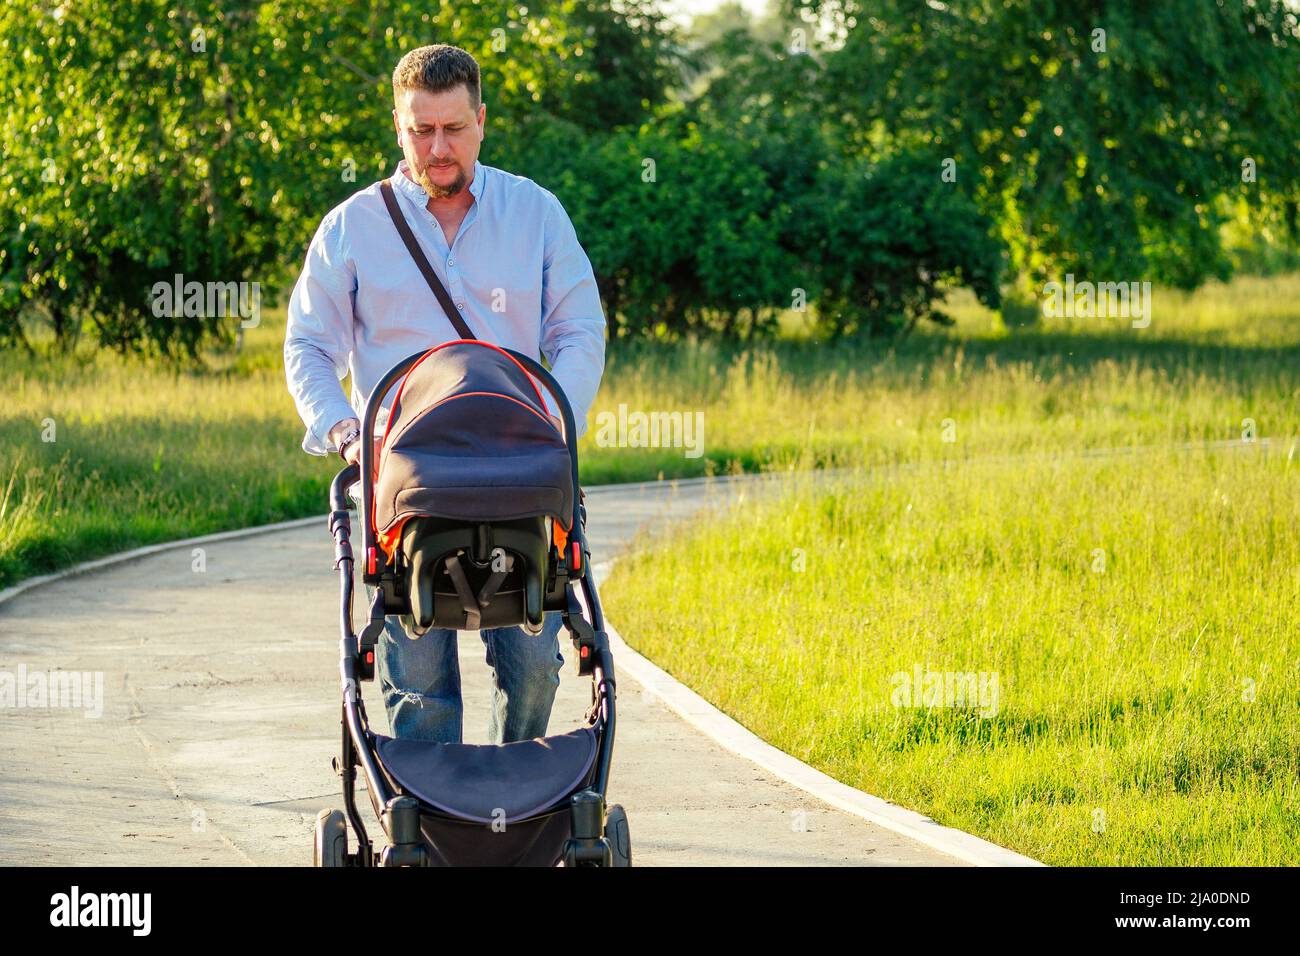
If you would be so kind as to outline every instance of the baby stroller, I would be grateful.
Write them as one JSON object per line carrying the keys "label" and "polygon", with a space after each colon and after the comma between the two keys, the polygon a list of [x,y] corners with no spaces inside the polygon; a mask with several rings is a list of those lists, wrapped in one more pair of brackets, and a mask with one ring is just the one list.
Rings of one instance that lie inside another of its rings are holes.
{"label": "baby stroller", "polygon": [[[341,584],[342,752],[333,765],[341,780],[346,811],[322,810],[316,822],[314,862],[317,866],[452,866],[456,865],[631,866],[626,814],[605,802],[615,725],[615,677],[598,596],[589,573],[573,413],[559,385],[539,363],[518,352],[464,338],[412,355],[389,370],[368,397],[360,434],[371,437],[382,400],[400,379],[382,442],[376,478],[373,442],[363,439],[360,466],[348,465],[332,480],[330,526]],[[494,746],[393,739],[369,730],[359,684],[374,679],[376,643],[388,614],[400,615],[408,630],[419,635],[431,628],[471,629],[520,625],[529,635],[539,632],[546,611],[559,611],[576,649],[579,675],[592,677],[592,703],[584,726],[569,733]],[[359,479],[364,582],[376,587],[368,622],[358,636],[352,628],[353,563],[346,490]],[[375,852],[357,808],[354,791],[359,770],[389,845]],[[547,415],[538,382],[548,389],[562,415],[563,435]],[[356,836],[356,850],[349,850],[347,822]]]}

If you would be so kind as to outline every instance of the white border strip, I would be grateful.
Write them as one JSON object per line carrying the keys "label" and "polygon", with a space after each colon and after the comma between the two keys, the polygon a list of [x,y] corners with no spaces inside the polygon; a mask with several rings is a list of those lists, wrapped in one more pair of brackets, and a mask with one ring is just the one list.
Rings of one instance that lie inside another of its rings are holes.
{"label": "white border strip", "polygon": [[[983,867],[1041,866],[1045,864],[957,829],[941,825],[930,818],[844,784],[769,744],[627,645],[607,618],[605,624],[615,662],[615,673],[627,673],[686,722],[733,753],[756,764],[781,779],[839,809],[970,864]],[[606,578],[615,561],[608,560],[592,566],[591,571],[600,581]]]}

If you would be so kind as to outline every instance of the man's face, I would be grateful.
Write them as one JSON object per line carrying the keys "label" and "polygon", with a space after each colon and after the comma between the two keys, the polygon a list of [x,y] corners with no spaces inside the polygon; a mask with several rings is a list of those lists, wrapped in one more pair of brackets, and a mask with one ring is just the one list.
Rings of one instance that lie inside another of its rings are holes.
{"label": "man's face", "polygon": [[450,198],[461,192],[469,182],[483,136],[486,108],[484,103],[475,110],[471,104],[468,87],[462,84],[451,89],[435,93],[420,89],[402,89],[397,93],[394,119],[399,141],[412,176],[432,198]]}

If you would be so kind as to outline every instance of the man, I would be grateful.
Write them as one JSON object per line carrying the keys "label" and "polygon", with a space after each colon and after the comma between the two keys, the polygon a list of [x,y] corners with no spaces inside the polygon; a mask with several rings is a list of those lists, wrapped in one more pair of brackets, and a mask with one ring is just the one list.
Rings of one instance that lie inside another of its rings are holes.
{"label": "man", "polygon": [[[582,430],[603,371],[605,322],[591,265],[560,202],[535,182],[477,162],[486,123],[478,63],[466,51],[445,44],[415,49],[404,56],[393,73],[395,130],[404,158],[391,178],[402,211],[464,320],[479,339],[548,360]],[[391,366],[411,354],[459,337],[403,243],[375,182],[328,213],[316,231],[289,304],[284,354],[288,385],[307,430],[301,447],[310,454],[338,452],[348,463],[360,460],[359,414],[373,386]],[[462,706],[455,631],[431,630],[418,639],[404,633],[398,617],[389,616],[379,641],[377,668],[394,737],[455,742],[462,740]],[[515,627],[481,630],[494,687],[488,737],[496,744],[545,735],[563,660],[558,647],[559,612],[550,612],[538,637]],[[339,381],[351,369],[352,401],[345,400]],[[391,390],[379,418],[385,420],[395,390]]]}

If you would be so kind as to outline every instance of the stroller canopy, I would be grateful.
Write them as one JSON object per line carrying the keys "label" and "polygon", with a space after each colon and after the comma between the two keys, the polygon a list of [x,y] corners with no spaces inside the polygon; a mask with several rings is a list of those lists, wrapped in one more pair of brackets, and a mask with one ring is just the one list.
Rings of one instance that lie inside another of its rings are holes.
{"label": "stroller canopy", "polygon": [[571,459],[564,438],[548,417],[538,384],[522,365],[500,348],[484,342],[461,340],[432,348],[405,374],[393,402],[381,449],[374,496],[374,526],[379,543],[391,556],[400,544],[402,527],[411,517],[430,516],[484,523],[547,515],[571,531],[574,494]]}

